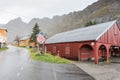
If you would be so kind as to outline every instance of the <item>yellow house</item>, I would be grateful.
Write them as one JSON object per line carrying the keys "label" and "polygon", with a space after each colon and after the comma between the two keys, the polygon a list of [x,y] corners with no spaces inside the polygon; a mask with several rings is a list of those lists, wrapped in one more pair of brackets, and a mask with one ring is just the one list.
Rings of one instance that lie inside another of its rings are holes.
{"label": "yellow house", "polygon": [[0,28],[0,48],[5,47],[5,46],[7,42],[7,29],[3,28]]}
{"label": "yellow house", "polygon": [[33,41],[32,44],[30,41],[29,43],[30,37],[31,36],[25,36],[21,38],[19,42],[19,46],[24,47],[33,47],[34,45]]}

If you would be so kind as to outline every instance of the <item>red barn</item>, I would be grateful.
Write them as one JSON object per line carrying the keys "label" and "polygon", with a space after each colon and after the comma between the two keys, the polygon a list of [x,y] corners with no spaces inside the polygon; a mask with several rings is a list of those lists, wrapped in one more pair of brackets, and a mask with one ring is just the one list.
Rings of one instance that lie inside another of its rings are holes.
{"label": "red barn", "polygon": [[97,64],[99,61],[99,59],[104,58],[107,62],[109,58],[112,54],[112,56],[117,55],[115,56],[120,56],[120,31],[118,25],[116,21],[109,21],[111,22],[100,23],[102,24],[93,25],[88,27],[76,29],[74,30],[61,33],[59,33],[48,39],[47,40],[45,45],[47,49],[48,52],[51,52],[51,54],[58,55],[58,54],[62,57],[73,59],[76,59],[82,61],[88,59],[94,59],[94,62]]}

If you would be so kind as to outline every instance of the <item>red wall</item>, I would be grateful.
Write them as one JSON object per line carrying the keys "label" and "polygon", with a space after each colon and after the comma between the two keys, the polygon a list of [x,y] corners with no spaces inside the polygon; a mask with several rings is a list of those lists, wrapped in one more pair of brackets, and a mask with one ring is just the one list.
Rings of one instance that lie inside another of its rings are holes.
{"label": "red wall", "polygon": [[[47,50],[49,52],[54,55],[56,55],[58,54],[58,50],[59,51],[59,55],[62,57],[73,59],[78,60],[79,56],[78,57],[80,50],[80,49],[82,45],[87,45],[85,44],[92,45],[90,44],[94,41],[88,41],[86,42],[73,42],[69,43],[71,42],[67,43],[62,43],[50,44],[46,44]],[[66,47],[69,46],[70,48],[70,54],[66,54],[65,51],[65,47]],[[53,51],[54,53],[53,48],[54,47],[55,47],[56,45],[56,53],[54,54]],[[92,55],[93,55],[93,54],[92,53]]]}
{"label": "red wall", "polygon": [[[78,53],[79,47],[79,43],[59,43],[55,44],[48,44],[46,45],[47,49],[47,51],[53,54],[54,50],[53,52],[53,47],[57,46],[56,47],[56,51],[55,55],[57,55],[59,50],[59,54],[62,58],[63,57],[73,59],[78,59]],[[69,47],[68,46],[70,47],[70,54],[65,54],[65,47]]]}
{"label": "red wall", "polygon": [[120,31],[116,23],[113,25],[112,26],[109,30],[108,29],[106,33],[105,31],[105,34],[101,36],[98,40],[99,43],[106,43],[112,45],[117,45],[117,35],[118,37],[118,44],[120,47]]}

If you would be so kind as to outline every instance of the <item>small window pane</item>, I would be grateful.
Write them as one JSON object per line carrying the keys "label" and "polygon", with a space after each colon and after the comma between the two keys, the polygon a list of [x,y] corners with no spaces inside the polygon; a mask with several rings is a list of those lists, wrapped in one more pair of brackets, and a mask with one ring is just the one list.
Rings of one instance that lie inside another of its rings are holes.
{"label": "small window pane", "polygon": [[53,53],[56,53],[56,46],[54,46],[53,49]]}
{"label": "small window pane", "polygon": [[65,50],[65,54],[70,54],[70,47],[66,47]]}

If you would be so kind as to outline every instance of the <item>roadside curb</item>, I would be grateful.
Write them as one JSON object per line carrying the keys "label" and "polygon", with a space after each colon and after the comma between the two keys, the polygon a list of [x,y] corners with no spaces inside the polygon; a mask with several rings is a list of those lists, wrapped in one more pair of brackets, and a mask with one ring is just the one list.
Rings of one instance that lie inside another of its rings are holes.
{"label": "roadside curb", "polygon": [[76,65],[79,69],[81,69],[85,72],[96,80],[97,80],[94,76],[89,73],[79,66],[77,62],[73,62],[72,64]]}
{"label": "roadside curb", "polygon": [[120,61],[114,61],[110,63],[115,63],[120,64]]}

